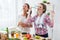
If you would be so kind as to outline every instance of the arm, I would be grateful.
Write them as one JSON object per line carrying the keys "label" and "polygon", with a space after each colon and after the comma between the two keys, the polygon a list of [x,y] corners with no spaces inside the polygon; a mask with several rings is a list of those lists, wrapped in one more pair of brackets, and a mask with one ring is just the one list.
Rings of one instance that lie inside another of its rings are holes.
{"label": "arm", "polygon": [[27,27],[28,25],[22,22],[20,22],[19,21],[18,26]]}
{"label": "arm", "polygon": [[35,22],[37,15],[36,15],[33,17],[28,19],[29,24],[30,23]]}
{"label": "arm", "polygon": [[31,23],[27,24],[20,22],[19,21],[18,26],[27,27],[32,27],[32,24]]}
{"label": "arm", "polygon": [[54,22],[53,18],[51,21],[48,15],[45,17],[45,21],[44,21],[49,27],[53,27],[54,23]]}
{"label": "arm", "polygon": [[32,21],[33,23],[36,19],[37,15],[36,15],[33,17],[28,19],[27,22],[28,23],[28,27],[32,27]]}
{"label": "arm", "polygon": [[27,27],[32,27],[32,23],[31,23],[27,25],[29,26]]}

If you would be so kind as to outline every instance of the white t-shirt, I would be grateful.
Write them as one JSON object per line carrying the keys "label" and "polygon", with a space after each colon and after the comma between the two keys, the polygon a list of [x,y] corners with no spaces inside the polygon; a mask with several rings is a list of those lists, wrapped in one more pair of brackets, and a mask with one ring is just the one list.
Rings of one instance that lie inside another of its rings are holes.
{"label": "white t-shirt", "polygon": [[[21,27],[19,27],[21,32],[24,32],[29,33],[30,32],[30,28],[28,27],[22,28],[24,27],[19,26]],[[26,23],[27,19],[26,17],[22,16],[19,17],[19,22],[21,22]]]}
{"label": "white t-shirt", "polygon": [[43,26],[40,24],[44,24],[44,21],[43,21],[46,14],[45,13],[41,16],[38,16],[36,21],[34,22],[38,25],[39,23],[39,26],[36,27],[40,27],[39,28]]}

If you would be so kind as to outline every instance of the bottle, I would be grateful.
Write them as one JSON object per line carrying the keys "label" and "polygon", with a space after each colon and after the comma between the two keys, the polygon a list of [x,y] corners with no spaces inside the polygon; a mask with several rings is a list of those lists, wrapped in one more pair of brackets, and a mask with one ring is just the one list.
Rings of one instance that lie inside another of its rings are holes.
{"label": "bottle", "polygon": [[7,34],[7,39],[9,39],[9,31],[7,26],[6,30]]}

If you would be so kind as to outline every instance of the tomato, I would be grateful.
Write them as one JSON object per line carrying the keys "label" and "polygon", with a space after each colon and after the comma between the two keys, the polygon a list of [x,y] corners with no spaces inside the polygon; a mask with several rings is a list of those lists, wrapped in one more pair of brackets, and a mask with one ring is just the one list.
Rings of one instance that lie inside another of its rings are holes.
{"label": "tomato", "polygon": [[31,38],[31,35],[29,34],[24,35],[29,39]]}

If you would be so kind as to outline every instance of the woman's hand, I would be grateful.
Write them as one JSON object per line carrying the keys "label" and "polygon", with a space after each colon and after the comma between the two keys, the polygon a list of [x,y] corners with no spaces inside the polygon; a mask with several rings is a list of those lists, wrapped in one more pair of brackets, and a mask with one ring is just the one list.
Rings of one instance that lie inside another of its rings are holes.
{"label": "woman's hand", "polygon": [[51,11],[51,18],[54,19],[55,13],[54,11]]}
{"label": "woman's hand", "polygon": [[32,27],[32,24],[31,23],[27,24],[20,22],[19,21],[18,26],[25,27]]}
{"label": "woman's hand", "polygon": [[24,27],[27,27],[28,25],[22,22],[20,22],[19,21],[18,26]]}
{"label": "woman's hand", "polygon": [[29,25],[28,23],[28,27],[32,27],[32,26],[31,22]]}
{"label": "woman's hand", "polygon": [[51,11],[51,22],[53,26],[54,24],[54,20],[55,12],[53,11]]}

